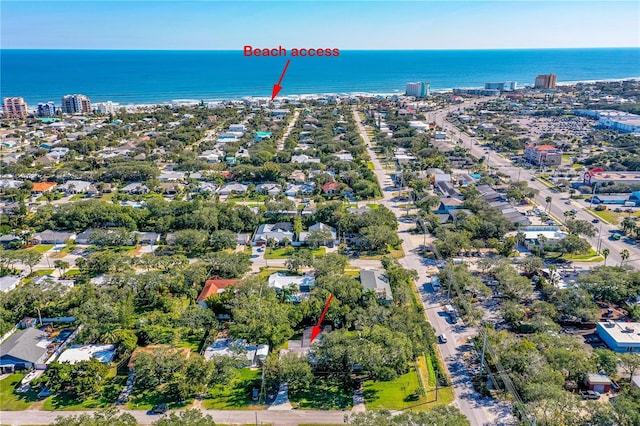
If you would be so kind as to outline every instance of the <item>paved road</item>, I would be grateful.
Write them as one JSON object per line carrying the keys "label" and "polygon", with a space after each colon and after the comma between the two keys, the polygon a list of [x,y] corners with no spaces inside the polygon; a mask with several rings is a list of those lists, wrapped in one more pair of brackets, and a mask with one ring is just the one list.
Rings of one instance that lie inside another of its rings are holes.
{"label": "paved road", "polygon": [[[425,291],[423,284],[426,278],[427,268],[422,257],[416,251],[420,238],[412,238],[408,230],[416,225],[400,222],[398,234],[403,241],[402,246],[406,256],[400,261],[405,268],[417,270],[419,277],[416,286],[422,298],[422,302],[429,321],[435,329],[437,334],[445,333],[448,337],[447,343],[439,345],[442,356],[445,361],[453,383],[456,397],[454,403],[470,421],[472,425],[495,424],[510,417],[510,407],[493,399],[481,398],[472,386],[470,373],[463,363],[464,354],[470,350],[467,342],[468,338],[478,333],[473,327],[455,326],[449,323],[444,315],[442,295],[433,293],[432,289]],[[369,139],[358,115],[354,109],[354,115],[362,136],[368,148],[369,154],[374,165],[374,172],[383,191],[384,200],[377,202],[389,208],[399,217],[406,213],[405,209],[401,209],[392,199],[398,190],[393,187],[388,171],[384,168],[371,148]]]}
{"label": "paved road", "polygon": [[[539,190],[534,200],[543,208],[547,208],[546,197],[550,196],[552,200],[548,212],[561,222],[565,220],[564,211],[577,210],[576,218],[591,222],[595,217],[585,210],[590,206],[582,200],[574,200],[569,204],[564,204],[571,194],[567,192],[554,192],[547,186],[537,180],[531,181],[535,174],[530,170],[514,165],[510,159],[503,157],[488,147],[475,144],[476,140],[468,135],[461,132],[451,124],[445,120],[447,113],[454,107],[435,113],[435,122],[446,130],[455,132],[457,139],[461,140],[464,147],[470,150],[471,155],[477,158],[485,158],[488,166],[493,167],[510,176],[512,181],[526,181],[530,187]],[[610,265],[618,265],[622,260],[620,253],[624,248],[630,251],[630,258],[624,263],[635,268],[640,268],[640,249],[621,240],[617,241],[607,239],[612,232],[620,228],[602,221],[597,225],[598,233],[594,238],[585,238],[594,248],[598,248],[598,241],[600,241],[600,249],[608,248],[611,252],[606,262]]]}
{"label": "paved road", "polygon": [[[344,416],[351,413],[346,411],[310,411],[300,410],[282,411],[214,410],[201,410],[206,414],[212,415],[216,423],[229,424],[273,424],[274,426],[297,425],[301,423],[330,424],[339,424],[344,422]],[[25,411],[0,411],[0,420],[3,425],[22,425],[51,423],[59,416],[67,416],[93,413],[89,411],[47,411],[27,410]],[[160,415],[148,415],[146,411],[140,410],[121,410],[134,416],[140,425],[148,425],[160,418]]]}

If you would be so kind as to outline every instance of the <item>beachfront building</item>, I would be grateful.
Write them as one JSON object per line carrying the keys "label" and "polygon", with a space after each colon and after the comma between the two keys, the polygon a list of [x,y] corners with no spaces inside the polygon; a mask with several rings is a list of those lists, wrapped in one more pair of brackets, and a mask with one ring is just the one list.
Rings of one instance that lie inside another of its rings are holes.
{"label": "beachfront building", "polygon": [[37,107],[37,113],[38,117],[52,117],[56,115],[56,109],[55,104],[51,101],[50,101],[46,103],[39,103]]}
{"label": "beachfront building", "polygon": [[556,166],[561,164],[562,158],[562,152],[557,147],[550,145],[528,145],[525,149],[524,154],[524,158],[529,162],[536,165],[551,166]]}
{"label": "beachfront building", "polygon": [[95,104],[95,109],[98,113],[107,114],[114,114],[119,106],[118,104],[114,103],[111,101],[105,101],[107,102],[102,102]]}
{"label": "beachfront building", "polygon": [[536,89],[554,89],[556,86],[556,74],[547,74],[545,75],[538,75],[535,80],[534,87]]}
{"label": "beachfront building", "polygon": [[422,98],[430,96],[430,83],[424,82],[411,82],[406,84],[406,96],[412,96],[418,98]]}
{"label": "beachfront building", "polygon": [[62,99],[61,104],[62,112],[66,114],[83,114],[91,112],[91,105],[90,100],[87,96],[80,94],[75,94],[71,95],[65,95]]}
{"label": "beachfront building", "polygon": [[27,115],[27,105],[22,97],[5,97],[3,100],[3,111],[4,117],[9,118],[25,118]]}
{"label": "beachfront building", "polygon": [[497,90],[501,92],[509,91],[513,91],[517,89],[517,82],[513,81],[510,81],[506,82],[489,82],[485,83],[485,89],[490,90]]}

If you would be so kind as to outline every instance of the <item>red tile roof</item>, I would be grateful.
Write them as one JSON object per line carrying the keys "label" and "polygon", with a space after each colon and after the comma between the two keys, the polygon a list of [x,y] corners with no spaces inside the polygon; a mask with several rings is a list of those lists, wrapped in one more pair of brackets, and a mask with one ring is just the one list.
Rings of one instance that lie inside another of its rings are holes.
{"label": "red tile roof", "polygon": [[339,183],[335,181],[331,181],[322,185],[322,190],[325,192],[332,190],[334,190],[335,191],[338,187]]}
{"label": "red tile roof", "polygon": [[236,284],[238,280],[232,279],[224,279],[217,277],[206,281],[203,289],[197,299],[198,303],[204,301],[209,297],[215,294],[228,287]]}
{"label": "red tile roof", "polygon": [[558,148],[554,146],[550,145],[539,145],[535,146],[530,146],[530,147],[540,151],[557,150]]}
{"label": "red tile roof", "polygon": [[57,184],[53,182],[35,182],[34,184],[33,182],[33,187],[32,192],[44,192],[49,190],[54,187]]}

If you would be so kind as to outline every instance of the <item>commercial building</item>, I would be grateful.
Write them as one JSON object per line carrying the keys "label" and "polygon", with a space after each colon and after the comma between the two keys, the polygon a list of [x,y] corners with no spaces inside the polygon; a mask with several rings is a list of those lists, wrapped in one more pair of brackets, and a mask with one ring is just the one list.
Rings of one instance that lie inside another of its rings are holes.
{"label": "commercial building", "polygon": [[538,75],[535,80],[534,87],[536,89],[554,89],[556,86],[556,74],[547,74],[545,75]]}
{"label": "commercial building", "polygon": [[27,105],[22,97],[5,97],[3,100],[3,113],[6,118],[25,118],[27,115]]}
{"label": "commercial building", "polygon": [[627,184],[631,185],[636,184],[640,184],[640,172],[630,171],[605,171],[599,168],[597,168],[583,173],[583,183],[586,185],[601,185],[606,183],[623,184]]}
{"label": "commercial building", "polygon": [[596,326],[596,331],[598,335],[609,348],[615,352],[622,353],[640,352],[640,322],[622,322],[610,321],[608,322],[598,322]]}
{"label": "commercial building", "polygon": [[598,120],[598,127],[612,129],[624,133],[640,133],[640,115],[616,110],[573,110],[574,114]]}
{"label": "commercial building", "polygon": [[406,84],[406,95],[415,97],[422,98],[430,96],[430,83],[424,82],[411,82]]}
{"label": "commercial building", "polygon": [[510,81],[506,82],[491,82],[485,83],[485,89],[492,90],[497,90],[501,92],[512,91],[513,91],[517,89],[517,82],[513,81]]}
{"label": "commercial building", "polygon": [[542,165],[547,166],[560,165],[562,160],[562,152],[557,147],[550,145],[528,145],[525,149],[524,154],[524,158],[529,162],[536,165]]}
{"label": "commercial building", "polygon": [[470,88],[454,88],[452,92],[456,95],[465,95],[488,96],[495,96],[500,94],[500,91],[496,89],[492,89]]}
{"label": "commercial building", "polygon": [[66,114],[83,114],[91,112],[91,106],[90,99],[84,95],[80,94],[75,94],[71,95],[66,95],[62,98],[61,103],[62,112]]}
{"label": "commercial building", "polygon": [[38,117],[52,117],[56,115],[56,109],[55,104],[51,101],[50,101],[46,103],[39,103],[37,107],[37,113]]}
{"label": "commercial building", "polygon": [[114,114],[119,106],[118,104],[114,103],[111,101],[107,101],[105,102],[96,103],[95,105],[95,109],[98,113],[107,114]]}

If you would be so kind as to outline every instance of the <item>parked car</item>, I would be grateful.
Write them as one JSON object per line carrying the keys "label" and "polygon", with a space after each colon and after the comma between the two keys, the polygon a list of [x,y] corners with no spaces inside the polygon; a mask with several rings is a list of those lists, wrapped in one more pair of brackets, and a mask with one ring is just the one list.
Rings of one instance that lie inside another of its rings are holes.
{"label": "parked car", "polygon": [[166,403],[162,403],[152,407],[150,411],[151,414],[163,414],[167,412],[168,410],[169,409],[167,404]]}
{"label": "parked car", "polygon": [[442,343],[447,343],[447,338],[445,334],[444,333],[438,336],[438,338],[439,342]]}
{"label": "parked car", "polygon": [[581,395],[582,399],[596,400],[600,399],[601,395],[599,392],[588,390],[589,391],[585,391],[581,392]]}
{"label": "parked car", "polygon": [[598,219],[594,219],[593,218],[592,223],[596,224],[600,222],[600,220]]}

